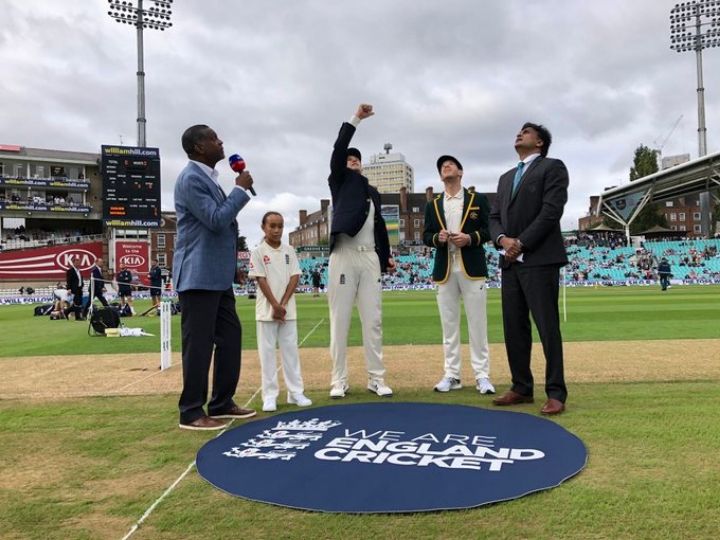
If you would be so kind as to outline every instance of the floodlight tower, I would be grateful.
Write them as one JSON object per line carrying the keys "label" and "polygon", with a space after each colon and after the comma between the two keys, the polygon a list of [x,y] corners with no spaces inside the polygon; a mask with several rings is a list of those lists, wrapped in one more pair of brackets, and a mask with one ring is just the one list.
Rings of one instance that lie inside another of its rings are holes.
{"label": "floodlight tower", "polygon": [[165,30],[173,25],[170,21],[172,13],[171,9],[173,0],[151,0],[154,5],[148,9],[144,9],[142,0],[137,0],[137,7],[133,1],[109,0],[109,8],[108,15],[119,23],[128,24],[136,27],[137,35],[137,80],[138,94],[137,98],[138,108],[138,115],[137,119],[138,129],[137,146],[146,147],[146,129],[145,106],[143,31],[145,29]]}
{"label": "floodlight tower", "polygon": [[[676,4],[670,12],[671,48],[677,52],[695,51],[696,55],[698,110],[698,131],[699,157],[706,156],[707,148],[702,61],[702,49],[720,46],[720,1],[712,0],[700,0]],[[710,229],[710,196],[709,192],[700,193],[701,213],[701,227],[703,235],[709,235]]]}

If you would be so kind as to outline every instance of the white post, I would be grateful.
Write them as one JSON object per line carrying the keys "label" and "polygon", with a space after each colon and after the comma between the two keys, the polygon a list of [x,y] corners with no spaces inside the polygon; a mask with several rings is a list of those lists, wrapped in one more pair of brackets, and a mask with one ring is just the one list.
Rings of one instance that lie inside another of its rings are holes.
{"label": "white post", "polygon": [[172,351],[171,346],[171,305],[169,300],[162,300],[160,307],[160,343],[161,347],[160,356],[160,366],[162,371],[163,371],[171,367],[172,363],[171,355]]}
{"label": "white post", "polygon": [[566,289],[566,269],[564,266],[562,269],[562,276],[563,286],[562,288],[563,292],[562,296],[563,308],[563,318],[564,322],[567,322],[567,312]]}

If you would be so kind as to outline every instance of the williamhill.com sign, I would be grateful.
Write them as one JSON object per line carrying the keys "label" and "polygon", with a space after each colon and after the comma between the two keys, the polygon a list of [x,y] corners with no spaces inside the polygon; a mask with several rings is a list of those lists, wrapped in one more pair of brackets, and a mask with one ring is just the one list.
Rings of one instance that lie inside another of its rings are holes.
{"label": "williamhill.com sign", "polygon": [[581,471],[587,459],[586,449],[578,438],[553,422],[533,415],[463,406],[408,403],[372,403],[318,408],[279,415],[242,425],[207,443],[198,453],[197,466],[201,475],[220,489],[248,499],[297,508],[333,512],[411,512],[466,508],[514,498],[556,486]]}

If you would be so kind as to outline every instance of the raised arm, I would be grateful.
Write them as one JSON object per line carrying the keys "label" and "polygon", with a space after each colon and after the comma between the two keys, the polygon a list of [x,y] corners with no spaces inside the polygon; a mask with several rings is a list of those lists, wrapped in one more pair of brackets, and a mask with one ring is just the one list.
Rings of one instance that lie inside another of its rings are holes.
{"label": "raised arm", "polygon": [[331,158],[331,175],[340,179],[344,176],[344,173],[347,166],[347,149],[358,125],[364,119],[374,115],[373,107],[369,104],[360,104],[350,122],[343,122],[336,140]]}

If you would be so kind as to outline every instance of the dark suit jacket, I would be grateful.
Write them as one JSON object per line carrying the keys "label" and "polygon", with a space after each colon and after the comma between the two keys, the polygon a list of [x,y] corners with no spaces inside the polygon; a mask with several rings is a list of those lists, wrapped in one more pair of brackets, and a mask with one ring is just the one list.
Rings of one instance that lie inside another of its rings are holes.
{"label": "dark suit jacket", "polygon": [[78,289],[82,290],[84,283],[82,276],[75,268],[71,266],[66,273],[66,283],[67,289],[71,291],[75,294]]}
{"label": "dark suit jacket", "polygon": [[150,282],[151,286],[156,287],[162,287],[162,269],[158,266],[153,266],[149,273]]}
{"label": "dark suit jacket", "polygon": [[334,248],[336,234],[343,233],[353,237],[360,231],[368,216],[371,199],[375,207],[374,222],[375,249],[379,258],[381,271],[386,272],[390,255],[389,242],[386,225],[381,213],[381,200],[377,189],[370,185],[366,177],[354,170],[347,168],[347,150],[351,139],[355,132],[355,128],[352,124],[345,122],[341,127],[331,158],[331,173],[328,180],[331,192],[333,210],[330,241],[330,252]]}
{"label": "dark suit jacket", "polygon": [[91,273],[91,282],[94,289],[94,295],[101,295],[102,291],[105,286],[103,275],[101,270],[97,266],[93,266]]}
{"label": "dark suit jacket", "polygon": [[[488,224],[489,204],[485,195],[478,193],[471,193],[463,187],[464,194],[463,211],[460,230],[471,236],[471,243],[461,249],[461,267],[466,276],[471,279],[477,279],[487,276],[487,270],[485,252],[483,244],[490,239]],[[444,211],[444,194],[440,194],[426,205],[424,232],[423,237],[425,245],[436,248],[434,257],[433,280],[439,283],[445,283],[449,276],[451,268],[448,243],[441,244],[438,239],[440,230],[447,229]]]}
{"label": "dark suit jacket", "polygon": [[[546,265],[562,266],[568,263],[561,232],[560,221],[567,198],[568,172],[561,160],[539,156],[533,160],[524,174],[516,195],[512,197],[512,186],[516,168],[509,170],[500,177],[496,195],[490,214],[490,234],[494,243],[501,234],[519,239],[523,245],[524,260],[521,264],[526,267]],[[500,265],[506,268],[507,264],[501,255]]]}

